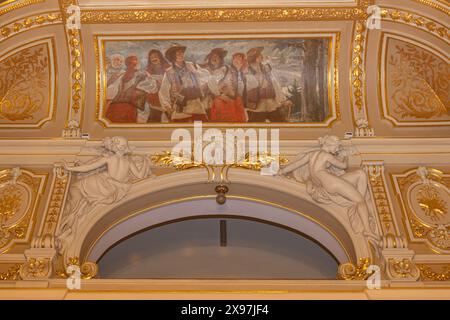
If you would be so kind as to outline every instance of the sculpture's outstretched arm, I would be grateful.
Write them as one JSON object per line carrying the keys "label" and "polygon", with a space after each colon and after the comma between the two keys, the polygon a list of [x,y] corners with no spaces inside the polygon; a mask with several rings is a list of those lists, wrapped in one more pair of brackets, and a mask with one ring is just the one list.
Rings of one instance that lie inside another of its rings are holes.
{"label": "sculpture's outstretched arm", "polygon": [[91,163],[78,166],[68,166],[66,163],[64,166],[66,170],[74,172],[83,172],[83,173],[91,171],[99,168],[106,164],[106,159],[104,158],[100,158],[95,161]]}
{"label": "sculpture's outstretched arm", "polygon": [[285,167],[280,170],[281,175],[282,174],[286,174],[291,172],[307,164],[309,164],[308,163],[310,159],[309,153],[304,153],[303,155],[298,158],[300,159],[298,159],[292,163],[289,164]]}

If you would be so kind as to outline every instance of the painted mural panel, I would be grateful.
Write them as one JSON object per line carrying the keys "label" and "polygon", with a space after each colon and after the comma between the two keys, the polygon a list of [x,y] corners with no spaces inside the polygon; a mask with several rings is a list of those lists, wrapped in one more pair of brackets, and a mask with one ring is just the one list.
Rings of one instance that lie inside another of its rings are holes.
{"label": "painted mural panel", "polygon": [[100,87],[99,116],[106,125],[130,125],[184,124],[199,120],[209,123],[234,123],[241,124],[274,123],[285,124],[324,123],[336,114],[333,107],[334,54],[332,37],[298,38],[230,39],[163,40],[157,39],[131,39],[98,37],[99,62],[98,79]]}

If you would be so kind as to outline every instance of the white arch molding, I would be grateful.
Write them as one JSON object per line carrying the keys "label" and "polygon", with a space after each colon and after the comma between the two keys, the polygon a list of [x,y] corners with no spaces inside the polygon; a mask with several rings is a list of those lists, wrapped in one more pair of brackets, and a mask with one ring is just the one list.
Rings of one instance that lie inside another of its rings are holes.
{"label": "white arch molding", "polygon": [[214,184],[205,183],[205,173],[203,169],[197,169],[169,174],[144,180],[134,184],[126,197],[119,202],[106,206],[99,206],[87,215],[80,225],[72,241],[64,252],[64,262],[73,257],[79,257],[81,261],[97,261],[107,249],[122,239],[148,228],[175,220],[214,215],[258,219],[286,227],[310,237],[327,249],[341,263],[351,262],[356,263],[359,258],[371,257],[371,252],[364,236],[353,232],[345,208],[331,204],[327,205],[315,203],[307,193],[305,186],[292,180],[261,175],[257,172],[231,168],[229,175],[230,180],[228,200],[225,205],[218,205],[215,200]]}

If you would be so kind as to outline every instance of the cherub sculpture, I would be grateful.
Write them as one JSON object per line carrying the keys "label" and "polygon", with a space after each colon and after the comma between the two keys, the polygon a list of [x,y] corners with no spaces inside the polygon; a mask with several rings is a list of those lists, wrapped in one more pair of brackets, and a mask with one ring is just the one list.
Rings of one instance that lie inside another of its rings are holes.
{"label": "cherub sculpture", "polygon": [[132,156],[127,139],[123,137],[108,137],[103,140],[102,147],[98,150],[102,154],[85,164],[72,166],[65,163],[64,168],[68,171],[79,173],[71,185],[69,191],[68,199],[57,234],[57,238],[61,241],[67,243],[69,238],[74,235],[78,226],[93,209],[98,205],[105,204],[109,204],[120,201],[128,192],[131,187],[133,179],[142,179],[151,175],[149,160],[147,156],[137,156],[142,161],[136,161],[136,156]]}
{"label": "cherub sculpture", "polygon": [[294,161],[283,168],[279,170],[279,175],[286,175],[292,173],[295,180],[306,184],[308,194],[316,201],[320,203],[329,203],[333,202],[337,204],[348,208],[349,218],[352,228],[355,233],[362,233],[377,242],[379,238],[375,221],[367,204],[370,199],[370,195],[368,191],[368,183],[366,175],[364,171],[360,169],[347,172],[348,164],[348,156],[337,136],[326,136],[319,139],[320,148],[311,150],[300,154],[296,157]]}

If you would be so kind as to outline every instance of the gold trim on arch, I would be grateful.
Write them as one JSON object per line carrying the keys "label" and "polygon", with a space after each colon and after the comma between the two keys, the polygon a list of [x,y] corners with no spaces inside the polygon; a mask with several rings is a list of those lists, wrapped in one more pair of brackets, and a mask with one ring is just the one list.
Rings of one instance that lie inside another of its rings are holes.
{"label": "gold trim on arch", "polygon": [[62,23],[61,14],[57,11],[52,11],[48,12],[45,12],[28,16],[25,16],[0,26],[0,42],[5,40],[18,34],[26,31],[52,25],[57,25]]}
{"label": "gold trim on arch", "polygon": [[[450,11],[448,8],[448,1],[443,1],[437,0],[438,3],[435,2],[430,0],[412,0],[426,6],[433,8],[442,12],[448,15],[450,15]],[[442,4],[442,5],[440,4],[441,2]]]}
{"label": "gold trim on arch", "polygon": [[[0,4],[0,8],[4,7],[6,8],[0,9],[0,16],[23,7],[31,5],[45,2],[45,0],[31,0],[23,1],[13,0],[9,0],[4,3]],[[13,5],[14,2],[18,2],[14,4]]]}
{"label": "gold trim on arch", "polygon": [[[291,35],[297,38],[330,38],[328,52],[327,85],[328,97],[327,98],[329,104],[328,115],[322,122],[308,122],[290,123],[280,122],[267,124],[261,123],[204,123],[203,126],[207,128],[241,127],[250,128],[268,128],[272,127],[281,128],[331,128],[337,121],[341,120],[340,100],[339,71],[341,36],[341,32],[334,30],[322,30],[319,32],[297,32],[293,31],[277,32],[235,32],[231,33],[227,32],[214,33],[214,35],[219,35],[221,39],[250,39],[249,35],[259,35],[263,39],[280,39],[287,35]],[[105,60],[105,50],[104,43],[109,39],[101,39],[101,37],[124,37],[120,39],[112,39],[115,41],[131,41],[125,37],[139,37],[145,37],[151,40],[151,37],[158,37],[159,40],[170,40],[174,37],[181,37],[180,40],[208,40],[212,38],[203,38],[212,34],[196,33],[181,34],[177,33],[137,34],[117,34],[97,34],[93,35],[96,66],[96,107],[95,120],[104,128],[115,128],[119,129],[134,128],[158,129],[165,128],[192,128],[194,124],[174,123],[166,123],[149,124],[145,123],[125,124],[109,124],[101,113],[102,103],[106,101],[106,84],[105,73],[101,74],[101,66],[105,65],[104,61],[100,61],[100,53]],[[99,96],[102,88],[103,97]],[[165,37],[161,39],[159,37]]]}
{"label": "gold trim on arch", "polygon": [[404,24],[411,26],[426,32],[440,39],[447,43],[450,43],[450,37],[449,28],[443,23],[440,22],[422,14],[413,11],[407,10],[391,7],[381,7],[381,17],[383,21],[386,21]]}
{"label": "gold trim on arch", "polygon": [[[134,211],[130,214],[115,221],[110,225],[105,228],[89,246],[86,251],[87,252],[85,256],[80,258],[83,262],[87,262],[87,258],[92,254],[92,250],[101,238],[110,230],[114,227],[133,217],[143,213],[144,212],[165,206],[177,203],[194,200],[205,199],[215,199],[216,196],[210,195],[201,195],[199,196],[194,196],[178,199],[166,201],[140,209]],[[318,220],[302,212],[277,203],[245,196],[231,195],[233,196],[227,196],[228,199],[237,199],[251,201],[260,203],[275,207],[289,211],[297,214],[317,224],[336,239],[336,240],[344,251],[349,262],[354,262],[351,255],[339,237],[327,226]],[[82,244],[81,251],[83,248]]]}

